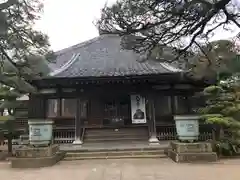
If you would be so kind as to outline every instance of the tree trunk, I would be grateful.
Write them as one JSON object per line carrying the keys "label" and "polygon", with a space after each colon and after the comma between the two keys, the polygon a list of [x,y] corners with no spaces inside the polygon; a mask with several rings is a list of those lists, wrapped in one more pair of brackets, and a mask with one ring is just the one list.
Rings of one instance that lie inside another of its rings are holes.
{"label": "tree trunk", "polygon": [[10,133],[7,135],[8,145],[8,153],[11,157],[12,153],[12,133]]}

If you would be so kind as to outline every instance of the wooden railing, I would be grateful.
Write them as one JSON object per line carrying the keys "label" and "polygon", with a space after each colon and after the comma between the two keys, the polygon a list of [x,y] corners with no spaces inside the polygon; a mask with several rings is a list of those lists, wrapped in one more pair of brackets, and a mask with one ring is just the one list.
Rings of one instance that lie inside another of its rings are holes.
{"label": "wooden railing", "polygon": [[75,133],[75,128],[70,128],[58,127],[60,128],[55,128],[53,131],[53,133],[54,143],[58,144],[62,144],[71,143],[74,141]]}
{"label": "wooden railing", "polygon": [[[74,141],[75,137],[75,123],[74,119],[59,119],[55,121],[55,125],[53,131],[54,143],[61,144],[71,143]],[[177,134],[175,124],[156,124],[156,127],[157,137],[160,141],[169,140],[177,140]],[[199,129],[200,133],[199,140],[203,141],[211,139],[213,139],[214,133],[214,131],[211,125],[203,124],[201,124]],[[26,118],[21,118],[16,121],[18,127],[23,130],[23,134],[27,134],[27,127],[28,127]],[[92,128],[87,126],[89,125],[84,125],[82,131],[82,139],[84,138],[85,128]],[[0,143],[7,144],[6,140],[1,142]],[[95,127],[94,125],[94,128],[104,128],[102,127]],[[130,125],[125,126],[129,128]],[[109,126],[104,126],[105,128]],[[15,143],[15,141],[12,142]]]}
{"label": "wooden railing", "polygon": [[16,116],[15,125],[19,130],[19,128],[22,129],[28,128],[28,118],[26,117],[17,117]]}
{"label": "wooden railing", "polygon": [[[54,129],[54,142],[60,144],[71,143],[74,141],[75,135],[75,128],[73,127],[58,127]],[[167,140],[177,140],[177,134],[175,124],[171,124],[169,125],[156,125],[157,137],[158,139],[162,141]],[[213,128],[209,125],[205,124],[201,124],[199,128],[200,135],[199,136],[199,140],[202,141],[213,139]],[[82,135],[81,139],[83,139],[85,128],[83,127],[82,131]]]}
{"label": "wooden railing", "polygon": [[[169,124],[164,125],[156,125],[157,137],[160,140],[176,140],[178,139],[176,129],[175,124]],[[212,126],[207,124],[201,124],[199,128],[199,140],[201,141],[210,140],[208,139],[213,139],[214,132]]]}

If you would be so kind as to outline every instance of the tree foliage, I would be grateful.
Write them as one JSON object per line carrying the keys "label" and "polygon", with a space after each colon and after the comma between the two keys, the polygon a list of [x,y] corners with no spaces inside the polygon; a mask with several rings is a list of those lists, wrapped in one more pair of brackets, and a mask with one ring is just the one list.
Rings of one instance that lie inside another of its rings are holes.
{"label": "tree foliage", "polygon": [[232,0],[218,0],[214,1],[200,0],[121,0],[109,7],[105,6],[102,10],[101,18],[97,22],[97,26],[101,34],[102,33],[114,33],[119,34],[125,37],[136,36],[136,38],[123,38],[123,40],[128,40],[124,43],[130,44],[132,49],[138,52],[143,52],[150,55],[152,50],[158,45],[165,46],[176,47],[175,50],[176,58],[170,60],[176,60],[181,54],[187,57],[189,52],[195,51],[195,49],[201,50],[205,55],[204,49],[200,47],[204,44],[207,44],[209,38],[220,28],[240,27],[240,17],[238,5]]}
{"label": "tree foliage", "polygon": [[0,2],[0,101],[1,99],[0,109],[7,109],[10,116],[0,117],[3,120],[0,124],[4,125],[3,131],[8,140],[8,150],[10,154],[12,151],[12,139],[15,133],[14,122],[8,120],[14,120],[15,110],[19,104],[16,99],[23,94],[36,92],[36,89],[31,84],[31,80],[41,77],[47,74],[49,70],[45,60],[53,54],[49,49],[48,37],[40,32],[33,29],[33,26],[36,20],[39,19],[43,6],[42,2],[39,0],[6,0]]}
{"label": "tree foliage", "polygon": [[219,146],[223,146],[221,148],[227,152],[237,152],[237,150],[240,146],[240,77],[237,73],[225,79],[220,81],[218,85],[213,85],[208,87],[204,89],[204,94],[206,98],[206,106],[198,110],[203,116],[203,117],[207,123],[213,124],[220,128],[220,129],[217,139],[220,140]]}
{"label": "tree foliage", "polygon": [[39,0],[4,0],[0,5],[0,60],[1,64],[0,73],[0,83],[16,89],[22,92],[33,92],[34,88],[28,83],[34,78],[40,77],[49,70],[45,62],[45,56],[52,54],[49,48],[48,37],[40,32],[33,29],[33,26],[36,20],[39,19],[43,6],[42,2]]}
{"label": "tree foliage", "polygon": [[239,72],[240,70],[240,64],[238,60],[239,47],[235,44],[235,42],[228,40],[220,40],[216,41],[213,41],[201,47],[204,51],[205,55],[201,51],[195,52],[195,55],[192,62],[190,59],[190,63],[188,67],[191,71],[195,78],[200,79],[204,77],[205,79],[216,77],[216,75],[221,76],[231,75],[235,72]]}

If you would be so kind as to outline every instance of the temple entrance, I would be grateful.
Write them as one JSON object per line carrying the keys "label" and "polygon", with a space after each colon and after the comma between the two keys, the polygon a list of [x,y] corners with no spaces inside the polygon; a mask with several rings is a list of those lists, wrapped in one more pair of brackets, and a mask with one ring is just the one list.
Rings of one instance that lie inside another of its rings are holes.
{"label": "temple entrance", "polygon": [[131,124],[131,109],[129,97],[124,97],[122,98],[113,98],[105,100],[104,101],[104,112],[103,125],[112,126],[122,126]]}
{"label": "temple entrance", "polygon": [[130,100],[128,95],[124,96],[118,97],[92,97],[88,106],[88,117],[84,122],[85,125],[89,127],[93,126],[94,127],[100,126],[103,127],[107,127],[112,126],[110,127],[126,126],[131,124],[131,105]]}
{"label": "temple entrance", "polygon": [[86,119],[85,117],[84,125],[88,127],[92,127],[90,126],[97,127],[121,127],[132,126],[147,125],[147,112],[146,108],[145,98],[142,97],[138,95],[130,95],[126,94],[126,95],[113,96],[97,97],[93,97],[89,100],[88,107],[87,105],[88,110],[83,111],[88,113],[88,115]]}

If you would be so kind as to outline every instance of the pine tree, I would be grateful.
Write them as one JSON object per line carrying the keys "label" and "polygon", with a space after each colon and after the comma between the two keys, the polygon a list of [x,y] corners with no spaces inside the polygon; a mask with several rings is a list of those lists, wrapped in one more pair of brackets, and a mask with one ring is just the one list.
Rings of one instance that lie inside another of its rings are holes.
{"label": "pine tree", "polygon": [[0,3],[0,61],[1,65],[0,72],[0,83],[16,89],[21,92],[34,92],[35,89],[32,87],[30,83],[33,78],[40,77],[42,74],[36,69],[37,65],[34,69],[29,65],[34,63],[36,64],[44,60],[52,54],[52,53],[49,49],[48,37],[40,32],[33,29],[34,22],[39,19],[43,6],[42,2],[39,0],[7,0]]}
{"label": "pine tree", "polygon": [[207,100],[205,107],[200,109],[199,112],[203,114],[203,117],[206,122],[215,125],[215,127],[219,127],[219,132],[217,136],[217,140],[219,140],[218,146],[225,152],[232,154],[233,153],[237,153],[240,146],[240,77],[238,73],[235,74],[218,82],[218,85],[213,85],[208,87],[204,89],[204,94]]}
{"label": "pine tree", "polygon": [[0,3],[0,89],[1,109],[6,108],[10,115],[2,118],[1,125],[4,132],[5,132],[8,139],[8,150],[10,153],[12,149],[11,144],[11,140],[15,132],[14,131],[13,122],[8,120],[14,120],[15,111],[14,110],[20,104],[16,99],[22,95],[36,92],[36,88],[31,85],[32,79],[40,78],[48,73],[49,69],[47,65],[47,60],[54,58],[53,53],[49,49],[48,37],[44,34],[33,29],[34,22],[39,19],[43,8],[43,3],[39,0],[6,0]]}
{"label": "pine tree", "polygon": [[19,104],[18,104],[16,100],[17,98],[18,97],[22,95],[16,91],[11,89],[10,87],[4,86],[0,88],[0,99],[2,99],[2,101],[0,107],[0,108],[4,110],[4,109],[8,111],[8,115],[6,116],[1,116],[0,119],[0,128],[1,136],[7,138],[8,142],[8,151],[11,155],[12,151],[12,140],[13,138],[16,134],[16,132],[14,128],[14,120],[15,120],[14,116],[15,112],[15,108],[17,108]]}
{"label": "pine tree", "polygon": [[151,0],[120,0],[110,6],[105,6],[102,10],[101,17],[96,23],[100,33],[111,33],[118,34],[124,37],[134,36],[138,36],[138,38],[133,39],[127,44],[131,45],[132,49],[138,52],[146,53],[150,55],[152,50],[157,46],[162,45],[172,47],[177,47],[176,52],[180,52],[180,54],[185,54],[190,49],[194,49],[208,43],[210,38],[219,30],[224,29],[233,30],[232,27],[240,28],[240,22],[238,6],[233,0],[218,0],[214,1],[200,0]]}

